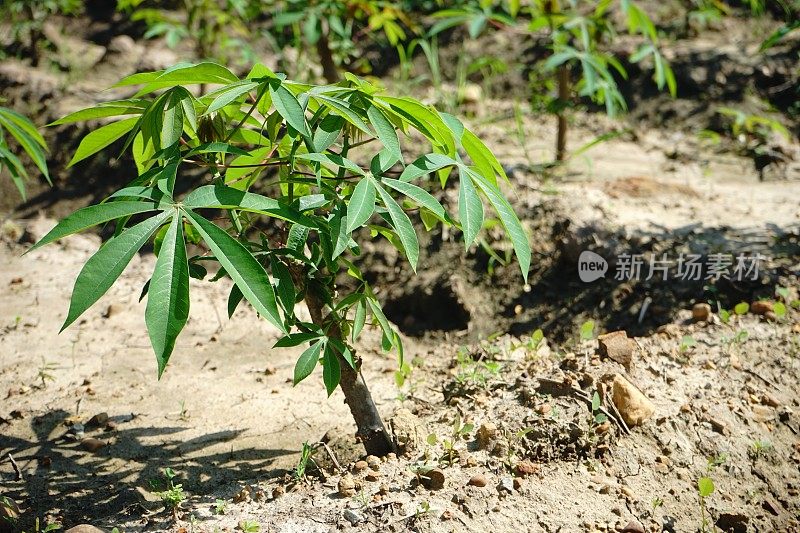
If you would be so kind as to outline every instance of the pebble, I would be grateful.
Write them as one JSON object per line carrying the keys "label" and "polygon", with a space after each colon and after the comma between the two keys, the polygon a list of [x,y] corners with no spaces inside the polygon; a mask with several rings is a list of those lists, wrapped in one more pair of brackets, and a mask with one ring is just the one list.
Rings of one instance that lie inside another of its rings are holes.
{"label": "pebble", "polygon": [[421,476],[422,483],[424,487],[430,490],[438,490],[443,488],[445,483],[445,476],[443,471],[438,468],[434,468]]}
{"label": "pebble", "polygon": [[379,470],[381,465],[381,461],[377,456],[371,455],[366,458],[366,462],[369,467],[373,470]]}
{"label": "pebble", "polygon": [[497,486],[496,486],[498,493],[508,493],[510,494],[514,492],[514,483],[513,478],[509,477],[502,477],[499,482]]}
{"label": "pebble", "polygon": [[639,522],[632,520],[626,525],[621,529],[621,533],[645,533],[645,529]]}
{"label": "pebble", "polygon": [[641,391],[619,374],[615,374],[612,385],[612,401],[625,421],[630,426],[637,426],[641,424],[651,417],[655,411],[655,406]]}
{"label": "pebble", "polygon": [[69,529],[64,532],[66,533],[105,533],[103,529],[87,524],[80,524]]}
{"label": "pebble", "polygon": [[477,442],[479,449],[488,449],[493,441],[497,436],[498,430],[496,425],[491,422],[485,422],[480,425],[476,433]]}
{"label": "pebble", "polygon": [[80,443],[81,447],[85,450],[93,453],[106,446],[106,442],[95,438],[85,438]]}
{"label": "pebble", "polygon": [[615,331],[598,336],[599,350],[601,357],[608,358],[623,365],[629,372],[633,363],[633,357],[636,344],[632,339],[629,339],[625,331]]}
{"label": "pebble", "polygon": [[518,476],[523,477],[532,475],[538,473],[539,469],[539,465],[527,460],[523,460],[516,464],[515,469],[515,474]]}
{"label": "pebble", "polygon": [[624,486],[621,489],[622,494],[627,498],[633,500],[637,500],[635,493],[630,487]]}
{"label": "pebble", "polygon": [[761,398],[761,403],[775,408],[780,407],[781,403],[773,396],[769,394],[764,394]]}
{"label": "pebble", "polygon": [[106,412],[101,412],[91,417],[87,423],[87,425],[92,426],[98,427],[106,425],[108,423],[109,417]]}
{"label": "pebble", "polygon": [[750,311],[755,314],[764,315],[769,312],[773,312],[773,303],[769,301],[757,301],[752,303],[750,307]]}
{"label": "pebble", "polygon": [[340,479],[338,483],[338,492],[340,496],[346,497],[350,497],[354,495],[356,487],[355,481],[352,475],[348,473],[343,475]]}
{"label": "pebble", "polygon": [[692,311],[692,317],[693,321],[697,322],[704,321],[708,321],[711,314],[711,306],[707,303],[698,303],[693,306]]}
{"label": "pebble", "polygon": [[354,473],[362,472],[362,471],[366,470],[369,466],[367,462],[363,460],[359,460],[361,461],[358,461],[354,464],[352,469]]}
{"label": "pebble", "polygon": [[488,480],[486,476],[482,474],[476,474],[471,477],[468,482],[467,485],[478,487],[484,487],[488,484]]}
{"label": "pebble", "polygon": [[368,481],[373,482],[378,481],[379,477],[380,477],[380,473],[376,471],[370,471],[366,474],[365,479]]}
{"label": "pebble", "polygon": [[344,509],[343,516],[351,525],[355,526],[365,520],[365,518],[362,514],[357,511],[350,509]]}

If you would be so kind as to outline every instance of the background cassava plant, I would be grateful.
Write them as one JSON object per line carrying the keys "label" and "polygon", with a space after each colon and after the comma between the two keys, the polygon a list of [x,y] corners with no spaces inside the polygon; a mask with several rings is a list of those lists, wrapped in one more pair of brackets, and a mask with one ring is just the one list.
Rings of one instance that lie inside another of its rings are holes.
{"label": "background cassava plant", "polygon": [[49,183],[50,179],[48,171],[46,158],[47,146],[44,139],[38,131],[35,125],[26,117],[9,108],[0,107],[0,175],[6,169],[23,199],[26,199],[25,181],[30,177],[25,165],[15,153],[14,143],[24,151]]}
{"label": "background cassava plant", "polygon": [[[323,382],[329,394],[341,387],[368,454],[384,455],[394,448],[360,373],[362,361],[352,346],[368,323],[381,328],[383,349],[396,349],[402,366],[403,348],[399,335],[385,317],[377,297],[352,259],[360,253],[359,239],[383,238],[404,253],[414,271],[418,268],[419,240],[409,214],[418,214],[425,228],[448,223],[461,229],[466,247],[476,240],[485,215],[483,198],[491,205],[513,244],[524,278],[530,266],[531,252],[525,231],[498,186],[507,179],[502,167],[488,148],[454,116],[440,112],[413,99],[390,97],[374,86],[351,75],[337,85],[317,86],[293,82],[259,64],[242,80],[217,63],[181,64],[163,71],[133,74],[117,84],[140,87],[134,98],[109,102],[66,116],[55,125],[113,116],[118,119],[92,131],[82,140],[70,164],[75,164],[123,138],[137,165],[138,178],[99,204],[81,209],[64,219],[32,248],[36,248],[99,224],[115,223],[116,233],[88,260],[77,278],[64,328],[71,324],[106,292],[140,248],[153,239],[157,258],[151,279],[142,291],[147,297],[145,320],[161,376],[190,313],[189,277],[204,279],[212,267],[218,267],[212,281],[226,276],[234,282],[228,301],[229,316],[243,299],[283,334],[275,347],[306,346],[294,368],[294,384],[304,380],[321,362]],[[455,175],[460,189],[457,212],[453,217],[426,189],[433,185],[443,187]],[[407,153],[403,142],[413,131],[427,141],[427,150],[416,140],[417,155]],[[190,181],[183,171],[187,166],[206,170],[201,183]],[[305,321],[293,311],[297,302],[305,300],[312,321]],[[198,98],[185,86],[217,87]],[[344,274],[353,281],[347,288],[335,285],[337,276]]]}

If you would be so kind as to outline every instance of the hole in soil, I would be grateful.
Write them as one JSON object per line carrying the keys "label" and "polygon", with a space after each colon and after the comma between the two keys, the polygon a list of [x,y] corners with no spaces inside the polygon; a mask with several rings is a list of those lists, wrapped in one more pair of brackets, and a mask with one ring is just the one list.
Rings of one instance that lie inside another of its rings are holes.
{"label": "hole in soil", "polygon": [[403,333],[413,336],[422,336],[425,332],[434,331],[446,331],[467,330],[470,319],[470,314],[460,301],[449,285],[437,285],[430,287],[418,288],[412,292],[402,294],[388,301],[384,307],[385,314]]}

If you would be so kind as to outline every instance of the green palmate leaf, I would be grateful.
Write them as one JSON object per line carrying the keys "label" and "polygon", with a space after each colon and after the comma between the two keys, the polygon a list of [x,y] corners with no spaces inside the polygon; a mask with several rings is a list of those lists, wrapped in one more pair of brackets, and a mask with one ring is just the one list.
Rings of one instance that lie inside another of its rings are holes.
{"label": "green palmate leaf", "polygon": [[378,302],[371,297],[367,297],[366,301],[369,306],[373,316],[377,320],[385,338],[389,340],[392,346],[393,346],[398,350],[399,364],[402,365],[404,356],[402,342],[398,334],[390,324]]}
{"label": "green palmate leaf", "polygon": [[120,218],[158,209],[158,205],[152,202],[130,201],[116,201],[87,207],[79,210],[68,216],[60,222],[38,242],[30,248],[30,251],[67,236],[84,230],[96,225]]}
{"label": "green palmate leaf", "polygon": [[446,222],[448,218],[447,214],[439,202],[429,193],[423,189],[413,184],[402,181],[389,178],[382,178],[381,183],[385,184],[410,198],[416,203],[432,212],[439,219]]}
{"label": "green palmate leaf", "polygon": [[355,311],[352,328],[351,337],[354,342],[358,339],[366,321],[366,306],[362,297],[357,303],[355,307]]}
{"label": "green palmate leaf", "polygon": [[407,167],[402,173],[399,178],[400,181],[408,182],[446,167],[457,165],[457,161],[450,157],[442,154],[432,153],[420,157]]}
{"label": "green palmate leaf", "polygon": [[239,81],[237,77],[226,68],[214,63],[206,62],[194,65],[190,64],[180,64],[163,71],[134,74],[125,78],[113,86],[116,87],[139,85],[146,85],[136,94],[139,96],[153,92],[157,90],[181,85],[202,84],[227,84]]}
{"label": "green palmate leaf", "polygon": [[34,124],[29,119],[13,110],[5,107],[0,107],[0,122],[7,126],[8,124],[12,124],[16,126],[18,130],[23,132],[36,144],[43,148],[46,148],[46,143]]}
{"label": "green palmate leaf", "polygon": [[323,152],[335,143],[341,133],[345,120],[341,117],[337,115],[329,114],[318,125],[313,134],[312,144],[316,152]]}
{"label": "green palmate leaf", "polygon": [[388,209],[390,218],[395,229],[402,244],[406,255],[412,268],[415,272],[419,256],[419,244],[417,236],[413,226],[409,218],[400,206],[382,186],[378,185],[377,190],[386,208]]}
{"label": "green palmate leaf", "polygon": [[163,239],[149,287],[145,317],[150,340],[156,355],[159,377],[162,375],[174,347],[177,337],[187,322],[189,313],[189,271],[183,232],[182,216],[176,212]]}
{"label": "green palmate leaf", "polygon": [[347,223],[346,207],[343,203],[339,203],[333,211],[329,220],[330,234],[333,245],[332,259],[335,259],[343,253],[347,248],[351,241],[350,233],[346,231]]}
{"label": "green palmate leaf", "polygon": [[372,215],[375,209],[376,193],[376,188],[373,179],[365,178],[358,182],[349,201],[347,212],[347,225],[346,229],[347,233],[351,233],[357,228],[365,224]]}
{"label": "green palmate leaf", "polygon": [[402,160],[402,154],[399,139],[395,128],[380,109],[374,105],[370,105],[367,109],[367,115],[376,132],[379,139],[393,159],[393,163]]}
{"label": "green palmate leaf", "polygon": [[26,200],[26,191],[24,181],[27,177],[27,172],[22,162],[0,142],[0,172],[2,172],[4,163],[8,168],[14,183],[23,199]]}
{"label": "green palmate leaf", "polygon": [[272,347],[289,347],[298,346],[320,338],[323,336],[318,333],[304,333],[296,333],[287,335],[278,340]]}
{"label": "green palmate leaf", "polygon": [[293,316],[296,299],[296,294],[293,280],[289,269],[273,255],[270,259],[271,263],[271,271],[273,276],[276,280],[275,288],[277,297],[287,316]]}
{"label": "green palmate leaf", "polygon": [[225,89],[217,94],[216,98],[210,104],[205,113],[208,114],[212,113],[230,104],[259,86],[259,83],[251,82],[241,82]]}
{"label": "green palmate leaf", "polygon": [[311,133],[302,107],[295,96],[277,80],[269,82],[269,92],[276,110],[285,119],[288,124],[306,138],[311,138]]}
{"label": "green palmate leaf", "polygon": [[190,97],[185,89],[177,88],[170,92],[169,97],[165,99],[164,104],[160,142],[161,149],[166,148],[178,143],[183,133],[184,113],[183,99]]}
{"label": "green palmate leaf", "polygon": [[[28,119],[9,109],[0,107],[0,126],[8,131],[21,146],[49,182],[50,182],[49,172],[48,172],[45,153],[46,147],[45,141],[38,132],[35,127]],[[3,132],[0,127],[0,134]]]}
{"label": "green palmate leaf", "polygon": [[236,309],[243,298],[243,294],[237,285],[233,285],[227,303],[227,310],[229,319],[232,317],[236,310]]}
{"label": "green palmate leaf", "polygon": [[374,101],[380,104],[387,106],[412,124],[422,133],[445,153],[454,156],[456,151],[456,146],[453,134],[437,112],[415,100],[410,98],[382,97]]}
{"label": "green palmate leaf", "polygon": [[295,366],[294,373],[293,384],[296,385],[309,376],[317,365],[322,348],[326,344],[323,340],[319,340],[306,349],[300,356]]}
{"label": "green palmate leaf", "polygon": [[333,393],[339,384],[341,376],[341,371],[338,357],[332,346],[326,345],[323,357],[323,379],[329,398]]}
{"label": "green palmate leaf", "polygon": [[346,158],[336,154],[312,153],[306,154],[298,154],[295,159],[313,161],[338,168],[344,168],[358,175],[364,175],[364,171],[354,162]]}
{"label": "green palmate leaf", "polygon": [[74,155],[68,166],[70,167],[105,148],[131,131],[136,126],[140,119],[137,117],[133,117],[108,124],[97,129],[91,132],[84,137]]}
{"label": "green palmate leaf", "polygon": [[85,121],[100,118],[135,114],[139,115],[149,106],[149,101],[144,99],[130,99],[128,100],[121,100],[102,103],[96,106],[78,111],[67,115],[59,120],[53,122],[48,126],[53,126]]}
{"label": "green palmate leaf", "polygon": [[511,241],[521,269],[523,277],[526,281],[530,267],[531,257],[531,249],[527,235],[511,206],[499,190],[478,173],[469,168],[466,168],[467,173],[472,179],[475,185],[483,192],[498,215]]}
{"label": "green palmate leaf", "polygon": [[242,244],[214,224],[192,211],[187,209],[184,213],[209,247],[220,264],[237,285],[244,296],[258,312],[283,332],[287,332],[278,310],[274,291],[268,275],[264,268]]}
{"label": "green palmate leaf", "polygon": [[482,202],[473,183],[468,174],[462,172],[461,176],[458,206],[460,223],[464,234],[465,247],[468,249],[470,245],[474,242],[482,226],[484,218],[484,211]]}
{"label": "green palmate leaf", "polygon": [[182,202],[185,207],[192,208],[235,209],[262,214],[290,221],[308,227],[315,227],[316,223],[310,218],[291,206],[282,203],[277,200],[260,195],[221,185],[206,185],[198,188],[191,192]]}
{"label": "green palmate leaf", "polygon": [[105,243],[86,263],[77,278],[75,283],[67,317],[61,329],[62,331],[72,323],[102,296],[119,276],[139,249],[147,242],[160,225],[164,223],[171,214],[167,212],[163,212],[125,230]]}
{"label": "green palmate leaf", "polygon": [[209,143],[206,143],[194,148],[187,153],[185,157],[190,157],[197,154],[216,153],[232,154],[242,156],[250,156],[251,153],[230,144],[222,142],[213,142]]}
{"label": "green palmate leaf", "polygon": [[331,109],[333,113],[338,115],[357,128],[366,134],[371,135],[372,133],[367,125],[358,113],[352,109],[352,105],[349,101],[324,95],[315,94],[314,99]]}
{"label": "green palmate leaf", "polygon": [[491,184],[496,185],[496,181],[495,176],[498,175],[505,179],[506,182],[510,182],[502,166],[493,154],[479,138],[475,134],[468,130],[464,130],[462,140],[462,144],[465,150],[472,160],[475,166],[480,172]]}

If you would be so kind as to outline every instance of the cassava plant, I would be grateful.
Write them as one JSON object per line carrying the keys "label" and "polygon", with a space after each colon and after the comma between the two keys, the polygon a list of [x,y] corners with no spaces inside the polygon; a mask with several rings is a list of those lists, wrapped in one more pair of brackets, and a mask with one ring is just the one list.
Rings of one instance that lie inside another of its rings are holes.
{"label": "cassava plant", "polygon": [[282,48],[279,34],[288,30],[293,37],[292,44],[300,50],[311,46],[315,49],[325,80],[329,83],[339,82],[342,71],[361,72],[370,72],[370,67],[363,57],[365,44],[386,43],[400,51],[408,33],[417,32],[416,24],[407,13],[395,2],[376,0],[275,0],[273,8],[272,27],[272,39],[276,44],[276,53]]}
{"label": "cassava plant", "polygon": [[[434,34],[454,26],[466,24],[471,37],[475,38],[488,27],[505,28],[544,37],[552,54],[538,66],[541,72],[553,75],[557,95],[547,101],[547,109],[557,117],[557,129],[555,159],[562,162],[567,155],[568,112],[574,105],[574,97],[583,97],[603,106],[610,117],[626,109],[626,103],[616,79],[627,78],[627,71],[612,47],[620,32],[625,32],[640,39],[639,47],[626,59],[631,63],[637,63],[650,59],[653,65],[653,79],[660,90],[666,89],[675,97],[677,89],[674,74],[659,50],[659,41],[656,27],[645,10],[632,0],[474,0],[461,8],[442,10],[436,14],[440,21],[432,27],[429,33]],[[615,24],[619,13],[626,24]]]}
{"label": "cassava plant", "polygon": [[[317,86],[293,82],[259,64],[243,80],[213,62],[127,76],[117,86],[141,86],[134,98],[104,103],[62,118],[57,124],[111,117],[118,119],[89,133],[78,146],[72,165],[123,138],[136,161],[140,176],[99,204],[80,209],[57,224],[34,248],[102,223],[115,223],[116,233],[88,260],[77,278],[64,327],[69,326],[105,293],[140,248],[153,238],[157,258],[152,276],[143,291],[147,296],[145,320],[161,377],[190,311],[189,277],[204,279],[210,267],[218,267],[212,280],[227,277],[234,281],[228,302],[229,316],[243,299],[283,334],[275,347],[306,346],[294,368],[294,384],[308,377],[321,361],[323,381],[329,395],[339,386],[358,426],[358,435],[369,454],[383,455],[392,450],[392,444],[360,372],[362,361],[353,346],[367,323],[381,328],[383,349],[396,349],[402,365],[403,351],[400,337],[386,318],[375,294],[352,259],[360,253],[359,240],[382,237],[402,252],[416,271],[419,254],[417,230],[408,213],[417,213],[427,230],[440,222],[461,228],[466,246],[475,241],[484,218],[483,197],[494,208],[515,249],[523,275],[527,277],[531,254],[527,236],[497,182],[507,179],[501,165],[485,145],[454,116],[441,113],[412,99],[386,96],[374,86],[351,75],[337,85]],[[460,192],[455,218],[426,189],[431,180],[444,188],[453,173],[458,176]],[[189,180],[182,170],[190,167],[206,170],[201,184]],[[185,86],[202,84],[220,86],[199,98]],[[309,323],[295,313],[295,304],[304,300],[312,318]],[[402,147],[413,132],[415,155]],[[346,287],[335,284],[338,275],[350,276]],[[190,256],[187,241],[200,251]],[[190,190],[179,198],[176,191]]]}
{"label": "cassava plant", "polygon": [[[23,150],[46,179],[50,182],[46,158],[47,147],[44,139],[38,131],[35,125],[26,117],[9,108],[0,107],[0,175],[6,168],[24,201],[26,197],[25,181],[30,177],[25,166],[13,149],[13,143]],[[13,140],[10,145],[9,140]]]}

